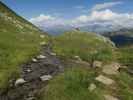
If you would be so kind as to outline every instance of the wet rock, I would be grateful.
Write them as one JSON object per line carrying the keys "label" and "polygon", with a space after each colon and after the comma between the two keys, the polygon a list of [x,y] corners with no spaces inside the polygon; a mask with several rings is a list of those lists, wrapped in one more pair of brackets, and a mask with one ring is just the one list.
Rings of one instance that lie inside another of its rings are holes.
{"label": "wet rock", "polygon": [[43,59],[47,57],[43,55],[42,55],[37,56],[38,59]]}
{"label": "wet rock", "polygon": [[106,74],[110,75],[114,75],[118,73],[120,68],[121,68],[120,64],[118,63],[111,63],[113,64],[106,65],[104,66],[102,71]]}
{"label": "wet rock", "polygon": [[104,95],[105,100],[119,100],[119,99],[113,96],[109,95]]}
{"label": "wet rock", "polygon": [[22,78],[20,78],[16,80],[15,85],[16,86],[21,85],[27,82]]}
{"label": "wet rock", "polygon": [[90,83],[90,86],[88,88],[90,92],[91,92],[96,89],[96,85],[92,83],[91,85]]}
{"label": "wet rock", "polygon": [[33,58],[32,60],[33,62],[37,62],[37,59]]}
{"label": "wet rock", "polygon": [[50,75],[45,75],[40,77],[41,81],[47,81],[51,79],[53,77]]}
{"label": "wet rock", "polygon": [[96,80],[106,85],[110,85],[114,83],[114,80],[111,79],[105,76],[101,75],[100,74],[97,78],[96,76]]}
{"label": "wet rock", "polygon": [[94,61],[93,63],[93,67],[96,68],[101,68],[102,66],[102,62],[98,61]]}

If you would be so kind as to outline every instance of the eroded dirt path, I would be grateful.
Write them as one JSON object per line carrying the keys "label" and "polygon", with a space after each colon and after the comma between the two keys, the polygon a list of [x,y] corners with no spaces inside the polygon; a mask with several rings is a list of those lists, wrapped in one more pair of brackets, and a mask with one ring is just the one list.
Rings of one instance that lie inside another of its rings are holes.
{"label": "eroded dirt path", "polygon": [[36,57],[34,58],[38,61],[32,61],[32,60],[29,62],[22,65],[22,72],[21,76],[26,82],[24,84],[16,86],[14,85],[15,83],[15,79],[12,83],[13,86],[8,89],[6,93],[5,92],[3,96],[0,96],[0,100],[36,100],[36,94],[39,93],[40,89],[47,85],[48,81],[43,81],[39,78],[44,75],[49,75],[53,77],[57,74],[61,72],[63,72],[64,68],[60,62],[59,58],[57,57],[55,56],[57,55],[52,54],[51,46],[50,42],[48,45],[42,46],[42,49],[40,55],[42,55],[45,57],[43,58],[38,58]]}

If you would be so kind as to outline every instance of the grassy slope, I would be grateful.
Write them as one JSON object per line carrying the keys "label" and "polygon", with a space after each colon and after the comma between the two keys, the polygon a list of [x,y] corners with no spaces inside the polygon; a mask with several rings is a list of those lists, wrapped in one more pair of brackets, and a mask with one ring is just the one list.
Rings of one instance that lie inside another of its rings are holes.
{"label": "grassy slope", "polygon": [[123,46],[125,47],[120,47],[118,50],[118,61],[123,64],[133,68],[133,46]]}
{"label": "grassy slope", "polygon": [[[95,82],[95,77],[96,77],[98,73],[103,73],[98,71],[98,72],[94,69],[84,68],[86,67],[81,66],[77,66],[66,70],[64,74],[61,74],[59,75],[49,82],[49,85],[43,90],[39,96],[38,100],[104,100],[103,95],[108,94],[113,95],[119,98],[121,99],[119,100],[133,100],[133,86],[132,88],[133,77],[124,72],[122,72],[116,76],[109,76],[113,78],[112,79],[116,80],[116,82],[114,86],[106,86],[96,81]],[[88,88],[92,82],[93,83],[97,85],[96,89],[90,92],[88,89]]]}
{"label": "grassy slope", "polygon": [[67,32],[61,35],[57,36],[54,37],[53,46],[53,50],[59,55],[64,56],[68,58],[73,58],[74,56],[78,56],[82,59],[87,61],[91,61],[92,59],[105,61],[110,60],[114,59],[113,58],[113,53],[112,55],[113,51],[114,47],[113,47],[111,42],[107,39],[99,35],[97,35],[94,33],[89,33],[77,31],[70,31],[72,32]]}
{"label": "grassy slope", "polygon": [[[43,90],[42,91],[39,96],[39,100],[104,100],[103,95],[106,94],[114,95],[122,100],[132,100],[133,98],[133,89],[132,85],[133,81],[133,77],[124,71],[120,72],[118,75],[114,75],[108,76],[117,82],[115,84],[112,89],[112,86],[106,86],[96,81],[95,82],[95,78],[98,74],[102,74],[101,70],[92,69],[84,67],[84,65],[76,64],[76,66],[71,66],[66,70],[64,74],[59,75],[49,82],[49,85]],[[53,42],[54,46],[53,48],[56,53],[68,59],[78,55],[79,56],[84,60],[89,61],[88,59],[96,59],[104,61],[107,60],[107,61],[111,61],[110,59],[116,60],[114,58],[113,53],[116,51],[112,51],[112,46],[110,42],[108,41],[104,42],[102,37],[102,39],[93,33],[84,33],[77,31],[71,31],[73,32],[68,32],[62,35],[55,37]],[[119,54],[115,53],[117,57],[115,57],[117,59],[120,61],[120,59],[125,62],[125,60],[128,60],[128,64],[133,62],[129,60],[132,54],[129,54],[133,51],[121,50],[119,52],[119,48],[117,53]],[[92,83],[96,84],[97,88],[93,91],[91,93],[88,89],[88,88],[91,83]],[[85,55],[90,55],[90,52],[93,52],[97,50],[99,54],[100,53],[101,57],[96,58],[95,54],[90,57],[89,57]],[[108,49],[110,53],[102,53],[100,52],[101,50],[108,51]]]}
{"label": "grassy slope", "polygon": [[0,2],[0,39],[0,88],[3,88],[7,86],[8,84],[9,79],[12,77],[17,77],[19,74],[19,68],[18,66],[22,63],[29,59],[39,51],[39,43],[41,40],[39,36],[39,35],[41,32],[34,26],[22,18],[20,17],[8,8],[3,4]]}
{"label": "grassy slope", "polygon": [[98,88],[93,92],[89,92],[88,87],[90,83],[95,82],[94,79],[94,77],[96,77],[95,71],[91,70],[90,70],[87,68],[79,67],[75,67],[77,68],[72,68],[68,70],[65,71],[65,73],[60,75],[55,78],[56,79],[51,80],[49,84],[45,90],[46,91],[42,91],[43,93],[42,95],[41,93],[40,100],[103,100],[103,96],[101,94],[99,89]]}

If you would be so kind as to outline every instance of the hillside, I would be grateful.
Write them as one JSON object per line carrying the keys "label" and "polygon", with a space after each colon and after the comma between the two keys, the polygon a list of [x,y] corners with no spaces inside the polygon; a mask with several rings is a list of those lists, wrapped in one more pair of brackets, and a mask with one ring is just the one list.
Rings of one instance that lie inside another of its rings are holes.
{"label": "hillside", "polygon": [[118,60],[124,61],[128,60],[132,65],[132,57],[128,54],[133,51],[126,52],[123,50],[120,51],[109,39],[101,36],[94,33],[77,31],[78,30],[73,30],[75,31],[64,32],[66,33],[56,36],[53,37],[53,48],[52,48],[56,54],[60,57],[65,68],[63,73],[61,73],[56,76],[51,80],[50,80],[48,85],[42,89],[42,90],[38,96],[38,100],[132,100],[133,98],[133,94],[132,90],[133,90],[132,84],[133,80],[132,75],[132,70],[128,70],[127,66],[123,63],[119,63]]}
{"label": "hillside", "polygon": [[75,56],[79,56],[82,60],[91,61],[95,59],[95,60],[99,60],[104,61],[113,60],[113,50],[115,49],[115,45],[110,40],[106,38],[101,36],[94,33],[86,32],[82,32],[74,30],[74,31],[67,32],[58,36],[53,37],[53,50],[58,54],[62,56],[64,56],[68,58],[74,58]]}
{"label": "hillside", "polygon": [[[111,36],[117,35],[113,33],[109,34],[106,34],[106,37],[95,33],[89,32],[83,32],[78,29],[66,32],[59,35],[52,36],[48,36],[48,34],[44,33],[35,26],[23,18],[18,15],[0,1],[0,63],[0,100],[133,100],[133,85],[132,87],[133,79],[133,67],[132,69],[133,63],[133,49],[132,45],[127,44],[121,47],[116,44],[116,46],[110,39]],[[120,35],[128,36],[132,38],[132,32],[125,35],[126,32],[123,31],[123,33],[117,32],[119,36]]]}
{"label": "hillside", "polygon": [[18,15],[6,6],[1,2],[0,3],[0,89],[6,88],[9,82],[10,78],[14,77],[18,77],[20,73],[20,70],[19,65],[30,59],[33,55],[37,54],[40,50],[40,44],[39,44],[42,40],[40,37],[41,31],[36,27]]}

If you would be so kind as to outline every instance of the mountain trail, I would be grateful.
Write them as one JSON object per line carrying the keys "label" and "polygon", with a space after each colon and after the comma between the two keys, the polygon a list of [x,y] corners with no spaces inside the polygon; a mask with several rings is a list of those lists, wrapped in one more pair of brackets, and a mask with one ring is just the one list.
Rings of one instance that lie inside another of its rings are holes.
{"label": "mountain trail", "polygon": [[52,55],[54,54],[51,49],[51,43],[48,43],[48,45],[42,46],[42,48],[41,52],[39,56],[33,58],[31,61],[24,64],[22,66],[21,78],[17,80],[12,80],[11,87],[7,90],[8,91],[1,96],[0,95],[0,100],[36,100],[36,96],[42,88],[46,86],[48,84],[48,80],[49,80],[55,76],[57,74],[63,72],[64,68],[61,63],[57,56],[56,55]]}

